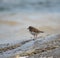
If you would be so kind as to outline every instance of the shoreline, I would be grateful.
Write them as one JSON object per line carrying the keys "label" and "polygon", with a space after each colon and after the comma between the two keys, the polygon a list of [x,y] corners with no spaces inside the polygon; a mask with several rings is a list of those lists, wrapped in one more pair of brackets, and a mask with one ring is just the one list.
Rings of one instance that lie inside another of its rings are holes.
{"label": "shoreline", "polygon": [[[0,55],[2,57],[2,56],[4,54],[6,56],[6,58],[11,57],[11,58],[14,58],[15,57],[16,58],[19,55],[19,57],[29,56],[28,57],[34,57],[34,55],[37,55],[38,54],[38,55],[41,55],[41,54],[44,55],[45,54],[44,52],[47,52],[47,53],[60,48],[60,45],[59,42],[60,42],[60,39],[59,39],[60,38],[60,34],[55,34],[55,35],[54,34],[52,35],[47,36],[44,38],[42,37],[42,38],[39,38],[35,40],[32,39],[32,40],[28,40],[28,41],[21,42],[24,44],[15,49],[15,48],[13,50],[9,50],[9,51],[3,52],[3,54]],[[31,46],[30,45],[28,46],[29,43],[32,43]],[[14,53],[12,55],[9,54]],[[10,53],[9,51],[11,51]],[[7,54],[8,56],[6,56]],[[24,43],[24,42],[26,42]],[[25,47],[23,48],[23,47]],[[24,48],[26,48],[24,49]],[[32,42],[31,42],[32,41]],[[20,45],[20,44],[19,44]],[[28,48],[27,48],[28,47]],[[42,53],[43,53],[43,54]]]}
{"label": "shoreline", "polygon": [[[8,56],[12,56],[14,54],[15,56],[14,56],[16,58],[17,56],[16,54],[19,54],[19,56],[24,55],[25,56],[27,54],[31,55],[31,57],[34,57],[37,54],[39,55],[38,52],[40,53],[41,51],[44,51],[44,52],[49,53],[47,51],[50,51],[50,50],[52,51],[52,50],[55,50],[55,48],[59,48],[57,47],[58,46],[60,47],[59,45],[60,45],[58,42],[60,41],[60,40],[58,40],[55,42],[55,39],[53,43],[56,43],[57,44],[56,47],[54,46],[55,44],[54,45],[50,43],[51,45],[53,45],[52,47],[49,45],[50,46],[45,48],[45,46],[48,46],[47,44],[49,44],[49,42],[48,43],[46,43],[46,45],[44,46],[44,44],[41,43],[44,42],[44,39],[47,42],[49,40],[49,41],[52,40],[52,38],[55,38],[56,37],[56,35],[49,39],[49,37],[47,36],[54,35],[54,34],[60,34],[60,13],[57,14],[57,13],[9,13],[9,14],[4,14],[2,15],[0,14],[0,21],[1,23],[0,23],[0,26],[1,28],[0,28],[0,44],[11,43],[12,42],[13,43],[12,46],[9,47],[6,47],[6,49],[0,49],[7,52],[3,52],[4,56],[7,56],[5,58],[7,58]],[[43,30],[45,32],[44,34],[40,34],[38,35],[38,39],[35,40],[35,41],[33,41],[32,39],[33,39],[33,36],[29,33],[29,31],[27,30],[27,27],[31,25],[32,26],[36,27],[36,28],[38,28],[39,30]],[[44,47],[44,49],[40,50],[40,48],[37,50],[36,49],[32,49],[33,48],[33,44],[34,42],[38,41],[37,43],[39,44],[39,45],[35,46],[35,48],[38,48],[37,46],[39,46],[40,44],[42,44],[41,46]],[[19,43],[19,41],[23,41],[23,43],[21,44],[21,43]],[[25,39],[27,41],[28,40],[28,42],[24,42]],[[0,55],[1,56],[1,58],[3,57],[3,55],[2,54]],[[17,44],[17,45],[13,45],[13,44]],[[32,49],[32,51],[28,49]],[[29,41],[29,40],[32,40],[32,41]],[[20,46],[20,44],[22,45]],[[20,49],[22,49],[21,51]],[[31,52],[30,54],[29,52]],[[39,42],[39,41],[41,41]],[[9,50],[7,51],[7,50]],[[10,54],[10,53],[12,53]],[[24,53],[26,53],[24,54]],[[20,55],[20,54],[22,54]],[[60,38],[60,37],[59,37]],[[17,43],[18,43],[18,44]],[[58,43],[58,44],[57,43]],[[10,49],[11,48],[11,49]],[[28,50],[28,51],[27,50]],[[0,51],[1,52],[1,51]],[[40,51],[40,52],[39,52]],[[42,52],[43,53],[43,52]],[[32,54],[33,54],[33,55]],[[12,58],[13,58],[13,57]]]}

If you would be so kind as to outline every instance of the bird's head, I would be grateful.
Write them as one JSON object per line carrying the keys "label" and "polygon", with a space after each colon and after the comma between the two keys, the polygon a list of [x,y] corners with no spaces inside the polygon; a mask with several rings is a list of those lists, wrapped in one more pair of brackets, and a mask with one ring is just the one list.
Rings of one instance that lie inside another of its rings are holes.
{"label": "bird's head", "polygon": [[30,26],[26,29],[31,29],[33,27],[31,26]]}

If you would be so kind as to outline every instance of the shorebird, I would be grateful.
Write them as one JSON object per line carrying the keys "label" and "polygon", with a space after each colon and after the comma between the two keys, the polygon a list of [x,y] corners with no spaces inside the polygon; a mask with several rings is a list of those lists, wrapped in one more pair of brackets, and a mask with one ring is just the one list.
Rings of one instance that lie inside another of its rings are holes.
{"label": "shorebird", "polygon": [[36,27],[29,26],[28,28],[30,33],[35,37],[33,38],[37,38],[38,34],[40,33],[44,33],[44,31],[41,31],[35,28]]}

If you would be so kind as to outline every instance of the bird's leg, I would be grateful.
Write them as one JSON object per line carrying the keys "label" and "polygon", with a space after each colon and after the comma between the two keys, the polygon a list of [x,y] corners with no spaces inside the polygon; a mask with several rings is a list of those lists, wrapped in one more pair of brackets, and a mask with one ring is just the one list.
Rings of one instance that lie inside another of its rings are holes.
{"label": "bird's leg", "polygon": [[38,38],[37,37],[36,33],[34,36],[34,39]]}
{"label": "bird's leg", "polygon": [[37,40],[37,33],[35,37]]}
{"label": "bird's leg", "polygon": [[34,38],[35,40],[35,36],[34,34]]}

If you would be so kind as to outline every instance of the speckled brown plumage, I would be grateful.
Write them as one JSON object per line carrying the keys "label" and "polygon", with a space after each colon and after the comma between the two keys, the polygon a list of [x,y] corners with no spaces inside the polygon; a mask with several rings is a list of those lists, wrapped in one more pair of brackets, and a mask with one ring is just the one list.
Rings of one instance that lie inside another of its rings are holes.
{"label": "speckled brown plumage", "polygon": [[39,33],[43,33],[45,32],[41,31],[34,27],[30,26],[28,28],[30,32],[34,37],[35,39]]}

